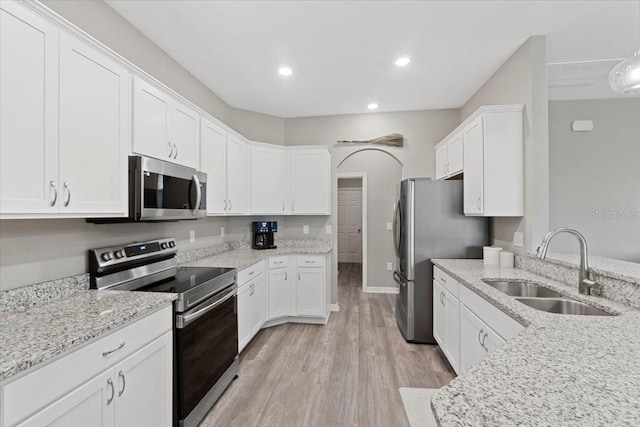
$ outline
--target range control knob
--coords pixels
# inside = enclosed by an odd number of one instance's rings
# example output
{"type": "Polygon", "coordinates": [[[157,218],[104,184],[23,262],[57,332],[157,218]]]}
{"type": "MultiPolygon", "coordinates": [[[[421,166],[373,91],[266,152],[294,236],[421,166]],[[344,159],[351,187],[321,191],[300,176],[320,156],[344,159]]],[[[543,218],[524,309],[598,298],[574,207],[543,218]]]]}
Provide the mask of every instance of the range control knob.
{"type": "Polygon", "coordinates": [[[112,260],[112,254],[110,252],[106,252],[101,255],[101,259],[105,262],[112,260]]]}
{"type": "Polygon", "coordinates": [[[169,243],[169,247],[172,248],[176,247],[175,246],[175,241],[170,241],[169,243]]]}
{"type": "Polygon", "coordinates": [[[116,259],[120,259],[124,257],[125,255],[125,254],[123,250],[119,250],[114,253],[116,259]]]}
{"type": "Polygon", "coordinates": [[[169,246],[167,242],[162,242],[160,245],[161,249],[163,249],[163,250],[168,248],[169,246]]]}

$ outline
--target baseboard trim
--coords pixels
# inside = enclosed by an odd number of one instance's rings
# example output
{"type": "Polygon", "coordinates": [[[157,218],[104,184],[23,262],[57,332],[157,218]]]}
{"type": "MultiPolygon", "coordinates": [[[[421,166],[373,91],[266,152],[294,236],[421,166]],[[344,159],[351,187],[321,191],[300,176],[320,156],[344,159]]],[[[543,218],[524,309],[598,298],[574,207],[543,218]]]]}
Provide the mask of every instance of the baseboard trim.
{"type": "Polygon", "coordinates": [[[369,293],[375,293],[394,294],[398,294],[399,292],[399,288],[395,287],[383,287],[367,286],[364,290],[364,292],[369,293]]]}
{"type": "Polygon", "coordinates": [[[335,303],[330,305],[330,311],[337,312],[340,310],[340,307],[338,303],[335,303]]]}
{"type": "Polygon", "coordinates": [[[290,323],[315,324],[319,324],[323,325],[327,323],[329,319],[330,311],[326,317],[320,318],[322,317],[310,317],[296,316],[284,317],[276,319],[269,320],[264,323],[261,328],[266,328],[283,324],[290,323]]]}

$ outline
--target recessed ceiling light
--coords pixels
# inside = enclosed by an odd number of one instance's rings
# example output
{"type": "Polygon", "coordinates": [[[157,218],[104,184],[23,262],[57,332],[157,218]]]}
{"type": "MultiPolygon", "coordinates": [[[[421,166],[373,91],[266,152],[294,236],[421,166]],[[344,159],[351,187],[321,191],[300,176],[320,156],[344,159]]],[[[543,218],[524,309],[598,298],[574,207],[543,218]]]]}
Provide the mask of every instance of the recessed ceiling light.
{"type": "Polygon", "coordinates": [[[278,73],[283,76],[288,76],[292,75],[292,69],[288,67],[284,66],[280,68],[279,67],[278,73]]]}
{"type": "Polygon", "coordinates": [[[401,57],[395,60],[397,61],[394,62],[396,66],[405,66],[409,64],[410,62],[410,58],[408,57],[401,57]]]}
{"type": "Polygon", "coordinates": [[[371,110],[374,110],[378,108],[378,104],[376,103],[372,103],[368,104],[367,108],[371,110]]]}

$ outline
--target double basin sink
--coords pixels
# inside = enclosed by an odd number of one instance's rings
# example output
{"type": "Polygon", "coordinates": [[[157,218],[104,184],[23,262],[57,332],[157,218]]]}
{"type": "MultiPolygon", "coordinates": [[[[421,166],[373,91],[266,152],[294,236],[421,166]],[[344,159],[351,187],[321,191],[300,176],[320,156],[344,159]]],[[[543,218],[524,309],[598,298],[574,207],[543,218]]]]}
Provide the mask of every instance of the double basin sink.
{"type": "Polygon", "coordinates": [[[581,315],[610,316],[614,315],[585,303],[580,302],[533,282],[527,281],[491,280],[487,279],[483,279],[484,282],[507,295],[515,297],[516,300],[534,309],[550,313],[581,315]]]}

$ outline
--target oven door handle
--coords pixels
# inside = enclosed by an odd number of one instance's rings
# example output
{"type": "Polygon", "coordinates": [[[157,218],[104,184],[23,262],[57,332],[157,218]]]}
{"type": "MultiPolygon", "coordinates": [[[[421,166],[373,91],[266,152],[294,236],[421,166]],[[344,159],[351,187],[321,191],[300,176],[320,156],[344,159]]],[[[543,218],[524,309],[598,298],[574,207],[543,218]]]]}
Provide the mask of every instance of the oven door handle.
{"type": "Polygon", "coordinates": [[[178,315],[176,318],[176,328],[181,329],[220,305],[237,294],[237,289],[234,289],[225,296],[190,314],[186,315],[178,315]]]}
{"type": "Polygon", "coordinates": [[[195,215],[197,214],[200,207],[202,195],[202,191],[200,182],[197,175],[195,173],[192,178],[195,184],[196,190],[196,202],[192,214],[195,215]]]}

